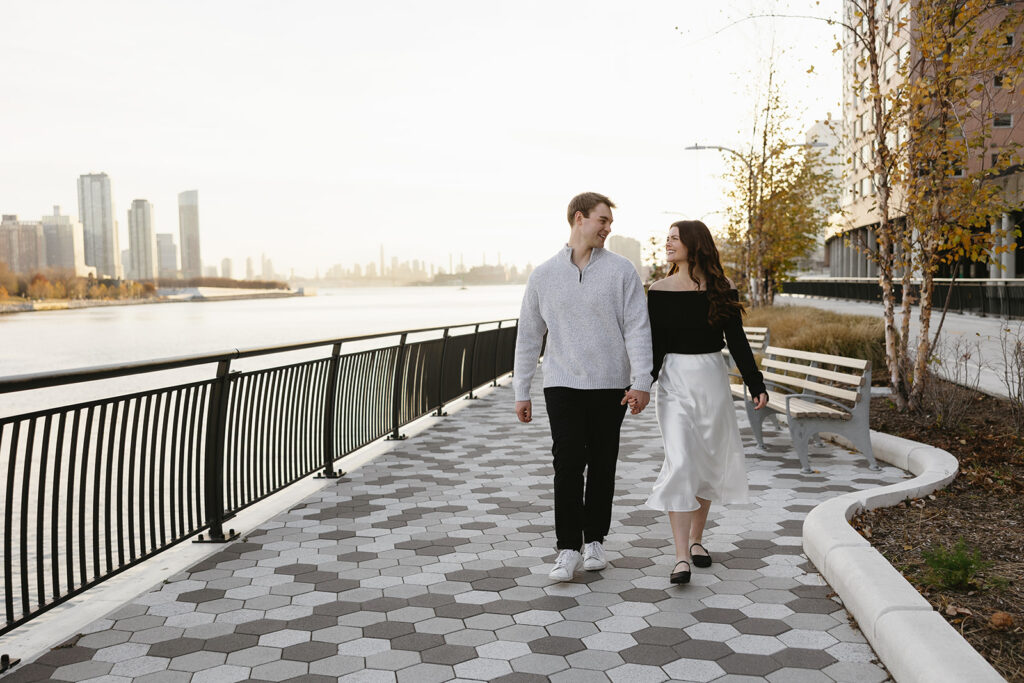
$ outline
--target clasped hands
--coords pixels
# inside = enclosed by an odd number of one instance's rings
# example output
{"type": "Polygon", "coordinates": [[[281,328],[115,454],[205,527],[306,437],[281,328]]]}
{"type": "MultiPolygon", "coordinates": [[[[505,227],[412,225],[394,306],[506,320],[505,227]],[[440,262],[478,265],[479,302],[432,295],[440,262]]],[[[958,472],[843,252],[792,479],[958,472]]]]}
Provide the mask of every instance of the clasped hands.
{"type": "Polygon", "coordinates": [[[644,410],[650,401],[650,393],[645,391],[635,390],[631,389],[626,391],[620,405],[628,405],[632,415],[638,414],[644,410]]]}
{"type": "MultiPolygon", "coordinates": [[[[636,415],[643,411],[650,401],[650,393],[636,390],[627,390],[624,395],[620,405],[629,405],[631,414],[636,415]]],[[[528,400],[526,401],[516,401],[515,408],[517,417],[520,422],[527,423],[532,422],[532,402],[528,400]]]]}

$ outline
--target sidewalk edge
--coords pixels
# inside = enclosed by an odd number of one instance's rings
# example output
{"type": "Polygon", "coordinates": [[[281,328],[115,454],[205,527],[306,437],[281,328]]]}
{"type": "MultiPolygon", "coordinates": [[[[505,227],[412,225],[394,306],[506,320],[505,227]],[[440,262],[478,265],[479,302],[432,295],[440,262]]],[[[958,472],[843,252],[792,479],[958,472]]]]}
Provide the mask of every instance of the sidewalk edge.
{"type": "Polygon", "coordinates": [[[849,519],[861,511],[894,505],[904,500],[921,497],[946,486],[955,478],[958,467],[956,459],[944,450],[884,433],[871,431],[871,444],[877,459],[909,471],[917,476],[906,481],[870,490],[847,493],[820,504],[808,513],[803,526],[803,546],[807,556],[837,593],[894,679],[900,683],[957,683],[967,680],[978,683],[1006,681],[962,636],[946,622],[902,575],[849,524],[849,519]]]}

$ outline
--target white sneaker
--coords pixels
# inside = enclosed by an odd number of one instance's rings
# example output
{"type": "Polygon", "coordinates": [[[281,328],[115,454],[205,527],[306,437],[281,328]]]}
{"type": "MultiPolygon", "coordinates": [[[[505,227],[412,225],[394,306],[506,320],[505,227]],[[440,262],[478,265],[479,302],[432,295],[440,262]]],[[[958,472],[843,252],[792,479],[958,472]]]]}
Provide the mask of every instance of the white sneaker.
{"type": "Polygon", "coordinates": [[[582,556],[579,551],[568,549],[562,549],[558,555],[553,568],[549,574],[549,578],[556,581],[568,581],[572,580],[575,574],[579,569],[582,564],[582,556]]]}
{"type": "Polygon", "coordinates": [[[608,565],[603,547],[600,542],[595,541],[585,544],[583,554],[583,566],[585,570],[590,571],[602,570],[608,565]]]}

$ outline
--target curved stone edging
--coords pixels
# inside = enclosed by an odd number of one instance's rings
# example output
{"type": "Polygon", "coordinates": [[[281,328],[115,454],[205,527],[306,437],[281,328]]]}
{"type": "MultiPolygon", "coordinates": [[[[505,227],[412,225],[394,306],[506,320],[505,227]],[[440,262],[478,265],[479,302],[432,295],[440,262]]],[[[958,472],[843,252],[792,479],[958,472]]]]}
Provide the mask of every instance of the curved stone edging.
{"type": "Polygon", "coordinates": [[[808,513],[803,526],[803,546],[807,556],[837,593],[884,664],[898,683],[963,683],[1005,682],[1004,678],[964,639],[947,623],[903,576],[849,524],[849,519],[861,511],[894,505],[909,498],[918,498],[948,485],[956,476],[958,463],[952,455],[941,449],[872,430],[871,441],[876,458],[917,475],[913,479],[880,488],[844,494],[819,505],[808,513]]]}

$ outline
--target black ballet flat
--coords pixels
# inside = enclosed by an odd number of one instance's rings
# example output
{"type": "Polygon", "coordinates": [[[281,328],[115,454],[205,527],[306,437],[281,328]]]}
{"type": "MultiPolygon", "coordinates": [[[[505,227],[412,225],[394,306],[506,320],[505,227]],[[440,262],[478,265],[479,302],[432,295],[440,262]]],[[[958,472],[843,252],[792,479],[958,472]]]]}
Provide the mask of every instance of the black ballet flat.
{"type": "Polygon", "coordinates": [[[670,582],[673,584],[684,584],[690,582],[691,572],[689,569],[689,561],[681,560],[674,565],[673,569],[679,565],[685,563],[688,567],[687,571],[672,572],[670,575],[670,582]]]}
{"type": "Polygon", "coordinates": [[[694,565],[699,568],[706,568],[711,566],[712,560],[706,548],[700,543],[693,543],[689,547],[694,565]],[[691,553],[694,546],[700,547],[708,555],[695,555],[691,553]]]}

